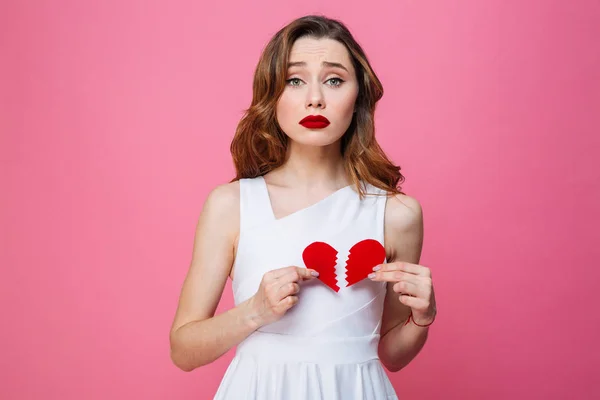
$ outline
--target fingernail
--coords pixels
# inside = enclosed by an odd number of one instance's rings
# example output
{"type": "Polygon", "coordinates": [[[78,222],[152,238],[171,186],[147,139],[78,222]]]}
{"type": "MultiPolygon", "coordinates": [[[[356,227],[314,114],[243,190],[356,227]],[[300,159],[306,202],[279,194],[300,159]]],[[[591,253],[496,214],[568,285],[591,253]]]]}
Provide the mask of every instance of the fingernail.
{"type": "Polygon", "coordinates": [[[377,275],[374,273],[372,273],[368,275],[368,278],[372,279],[377,275]]]}
{"type": "Polygon", "coordinates": [[[311,275],[316,277],[319,276],[319,273],[315,271],[311,271],[311,275]]]}
{"type": "Polygon", "coordinates": [[[381,269],[381,266],[375,266],[373,269],[373,271],[377,271],[381,269]]]}

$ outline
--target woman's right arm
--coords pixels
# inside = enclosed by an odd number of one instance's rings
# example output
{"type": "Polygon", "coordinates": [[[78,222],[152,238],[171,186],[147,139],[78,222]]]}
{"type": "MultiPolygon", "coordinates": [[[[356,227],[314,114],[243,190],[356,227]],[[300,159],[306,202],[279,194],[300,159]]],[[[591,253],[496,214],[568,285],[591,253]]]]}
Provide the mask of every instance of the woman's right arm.
{"type": "Polygon", "coordinates": [[[260,323],[248,300],[221,314],[214,316],[234,260],[234,244],[239,233],[239,181],[215,187],[208,196],[199,217],[196,229],[191,263],[180,293],[179,303],[170,333],[170,344],[171,358],[175,365],[185,371],[191,371],[197,367],[211,363],[260,327],[260,323]]]}

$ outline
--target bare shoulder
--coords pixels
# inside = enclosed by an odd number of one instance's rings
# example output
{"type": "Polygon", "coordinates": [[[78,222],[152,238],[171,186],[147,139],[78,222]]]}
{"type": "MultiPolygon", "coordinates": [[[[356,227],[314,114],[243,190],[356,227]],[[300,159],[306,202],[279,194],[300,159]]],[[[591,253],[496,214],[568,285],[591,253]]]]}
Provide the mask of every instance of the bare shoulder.
{"type": "Polygon", "coordinates": [[[215,212],[221,213],[234,211],[239,208],[240,194],[240,186],[239,181],[234,181],[236,182],[227,183],[216,186],[209,193],[205,203],[205,207],[208,207],[215,212]]]}
{"type": "Polygon", "coordinates": [[[385,220],[385,234],[386,250],[391,260],[399,261],[418,262],[421,251],[423,239],[423,212],[421,204],[416,198],[403,194],[396,194],[389,197],[386,205],[385,220]]]}
{"type": "Polygon", "coordinates": [[[406,229],[406,228],[422,222],[423,216],[423,212],[421,204],[416,198],[403,194],[398,194],[389,196],[386,206],[386,223],[395,229],[406,229]]]}
{"type": "Polygon", "coordinates": [[[198,221],[197,232],[198,237],[202,231],[214,237],[214,239],[221,238],[228,238],[227,242],[231,244],[233,253],[235,254],[239,235],[240,217],[240,186],[239,181],[229,183],[221,184],[215,187],[208,193],[198,221]]]}

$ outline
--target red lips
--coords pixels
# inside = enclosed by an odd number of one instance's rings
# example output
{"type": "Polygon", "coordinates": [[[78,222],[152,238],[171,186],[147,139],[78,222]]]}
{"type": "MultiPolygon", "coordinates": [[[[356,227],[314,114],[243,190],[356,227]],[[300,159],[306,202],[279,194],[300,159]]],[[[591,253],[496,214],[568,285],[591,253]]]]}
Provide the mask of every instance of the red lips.
{"type": "MultiPolygon", "coordinates": [[[[346,266],[346,276],[347,286],[351,286],[367,277],[368,274],[372,272],[373,267],[384,262],[386,258],[385,249],[378,240],[371,239],[366,239],[357,243],[350,249],[349,256],[346,266]]],[[[319,272],[319,279],[326,285],[336,292],[340,290],[336,276],[335,267],[337,260],[337,250],[327,243],[321,242],[314,242],[305,248],[303,255],[303,259],[306,266],[319,272]]]]}
{"type": "Polygon", "coordinates": [[[300,124],[305,127],[311,129],[319,129],[327,127],[330,123],[330,121],[325,117],[321,115],[309,115],[301,120],[299,123],[300,124]]]}

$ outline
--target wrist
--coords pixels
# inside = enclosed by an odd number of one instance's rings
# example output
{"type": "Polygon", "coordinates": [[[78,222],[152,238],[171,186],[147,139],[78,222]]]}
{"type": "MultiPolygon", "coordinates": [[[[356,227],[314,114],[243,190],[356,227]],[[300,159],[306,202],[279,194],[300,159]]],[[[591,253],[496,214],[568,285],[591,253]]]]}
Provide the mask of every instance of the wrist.
{"type": "Polygon", "coordinates": [[[256,309],[254,301],[254,297],[252,297],[246,301],[242,305],[242,309],[243,319],[246,326],[254,331],[258,329],[264,325],[260,316],[256,309]]]}
{"type": "Polygon", "coordinates": [[[411,312],[405,324],[405,325],[409,324],[412,320],[412,323],[416,326],[423,328],[428,329],[429,326],[432,325],[435,320],[435,313],[433,316],[429,317],[417,316],[416,320],[411,310],[411,312]]]}

